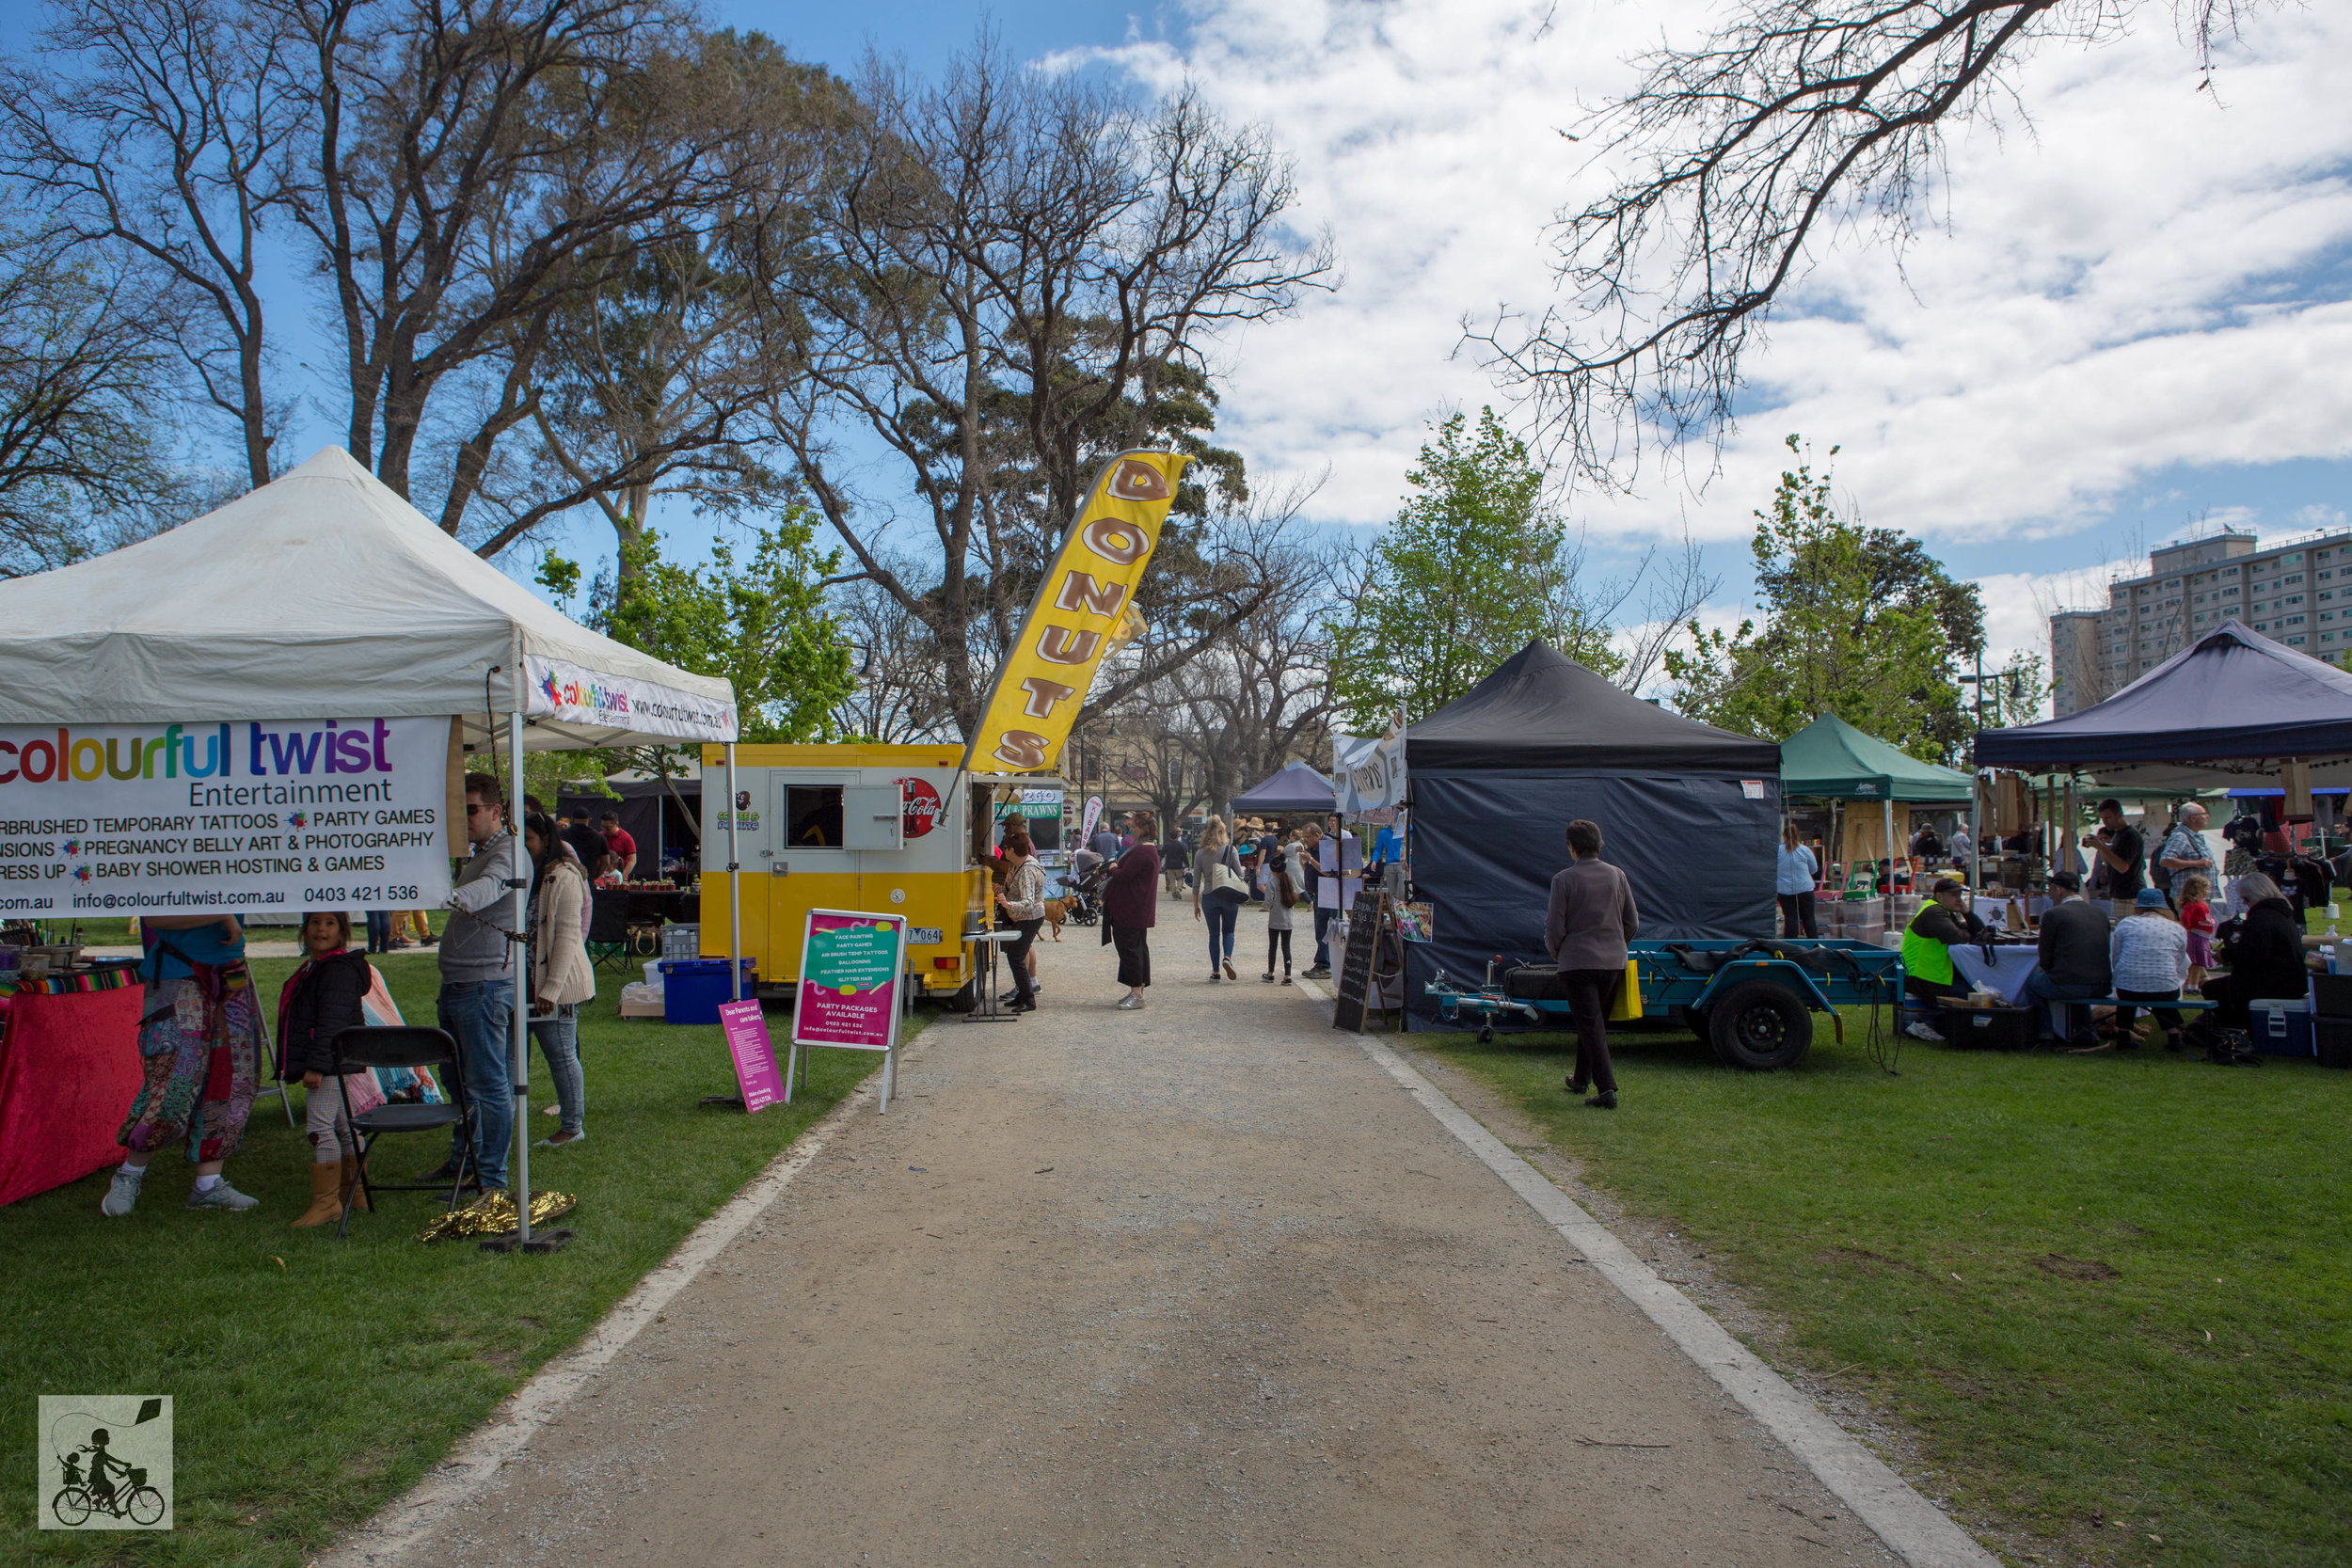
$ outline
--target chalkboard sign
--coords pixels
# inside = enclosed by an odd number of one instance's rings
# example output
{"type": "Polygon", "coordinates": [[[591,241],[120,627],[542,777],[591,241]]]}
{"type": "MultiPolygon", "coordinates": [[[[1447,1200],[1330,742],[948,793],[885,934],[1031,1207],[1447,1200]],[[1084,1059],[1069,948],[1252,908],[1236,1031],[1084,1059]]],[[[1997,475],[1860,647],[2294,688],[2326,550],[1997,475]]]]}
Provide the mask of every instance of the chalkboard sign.
{"type": "Polygon", "coordinates": [[[1334,1026],[1361,1034],[1371,990],[1375,942],[1387,918],[1387,894],[1377,886],[1364,888],[1358,894],[1350,913],[1348,941],[1337,976],[1334,1026]]]}

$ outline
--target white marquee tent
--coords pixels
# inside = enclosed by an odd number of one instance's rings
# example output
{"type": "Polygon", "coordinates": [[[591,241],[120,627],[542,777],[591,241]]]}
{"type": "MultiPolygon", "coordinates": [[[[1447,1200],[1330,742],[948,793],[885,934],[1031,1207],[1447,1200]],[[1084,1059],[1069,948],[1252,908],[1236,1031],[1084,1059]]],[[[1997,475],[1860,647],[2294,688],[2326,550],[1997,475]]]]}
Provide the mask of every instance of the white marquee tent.
{"type": "MultiPolygon", "coordinates": [[[[339,448],[326,448],[285,476],[211,514],[119,552],[0,585],[0,723],[138,723],[342,717],[453,718],[466,751],[503,750],[514,766],[510,797],[521,800],[520,752],[643,743],[729,742],[730,765],[739,726],[729,683],[687,673],[571,622],[432,523],[339,448]]],[[[528,1240],[528,1119],[516,1116],[518,1199],[528,1240]]],[[[516,1006],[512,1048],[517,1096],[524,1082],[525,1007],[516,1006]]],[[[516,890],[512,927],[521,928],[523,892],[516,890]]]]}

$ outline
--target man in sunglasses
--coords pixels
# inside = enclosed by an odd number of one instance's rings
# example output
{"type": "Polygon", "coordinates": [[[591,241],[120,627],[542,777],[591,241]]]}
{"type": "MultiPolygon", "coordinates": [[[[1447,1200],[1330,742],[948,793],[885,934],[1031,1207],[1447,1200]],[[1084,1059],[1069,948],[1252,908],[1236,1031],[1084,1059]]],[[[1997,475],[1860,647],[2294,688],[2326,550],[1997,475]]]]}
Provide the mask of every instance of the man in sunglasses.
{"type": "MultiPolygon", "coordinates": [[[[519,957],[506,931],[516,921],[512,879],[521,877],[518,838],[503,823],[503,791],[495,776],[469,773],[465,779],[466,826],[472,857],[459,869],[448,906],[453,911],[437,950],[441,979],[437,1021],[459,1044],[466,1092],[473,1116],[475,1161],[485,1194],[507,1188],[507,1158],[514,1126],[508,1056],[519,957]]],[[[453,1129],[450,1162],[425,1180],[453,1180],[465,1154],[460,1129],[453,1129]]]]}

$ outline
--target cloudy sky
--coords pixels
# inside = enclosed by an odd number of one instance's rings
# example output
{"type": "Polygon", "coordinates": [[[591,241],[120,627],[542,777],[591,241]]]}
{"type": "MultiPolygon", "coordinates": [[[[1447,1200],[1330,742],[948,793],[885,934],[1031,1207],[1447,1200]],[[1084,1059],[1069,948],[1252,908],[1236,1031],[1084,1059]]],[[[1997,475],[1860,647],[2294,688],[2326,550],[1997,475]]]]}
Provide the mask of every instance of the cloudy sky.
{"type": "MultiPolygon", "coordinates": [[[[1844,449],[1835,464],[1842,493],[1869,521],[1919,533],[1961,575],[1983,581],[1998,643],[2041,646],[2042,604],[2103,589],[2111,564],[2165,539],[2226,523],[2279,536],[2342,522],[2352,498],[2352,123],[2344,107],[2352,7],[2261,8],[2207,93],[2164,0],[2145,0],[2136,31],[2094,47],[2050,46],[2016,76],[2030,119],[1978,124],[1954,135],[1931,228],[1901,260],[1855,238],[1829,245],[1750,364],[1741,422],[1713,476],[1645,469],[1632,497],[1573,497],[1599,557],[1690,528],[1726,575],[1723,610],[1741,598],[1750,510],[1770,493],[1788,432],[1844,449]]],[[[1340,291],[1225,345],[1225,430],[1262,476],[1329,474],[1317,506],[1328,523],[1372,525],[1390,514],[1429,420],[1499,396],[1461,338],[1461,321],[1549,301],[1548,222],[1603,177],[1559,131],[1631,82],[1627,57],[1661,40],[1692,41],[1720,8],[1677,0],[1199,0],[1138,12],[1062,4],[1000,7],[989,16],[1023,57],[1120,72],[1148,92],[1193,80],[1232,119],[1263,123],[1297,162],[1302,223],[1331,228],[1345,265],[1340,291]]],[[[802,54],[847,66],[868,43],[926,66],[967,40],[979,12],[964,5],[873,3],[812,24],[803,9],[739,0],[724,15],[774,32],[802,54]]]]}

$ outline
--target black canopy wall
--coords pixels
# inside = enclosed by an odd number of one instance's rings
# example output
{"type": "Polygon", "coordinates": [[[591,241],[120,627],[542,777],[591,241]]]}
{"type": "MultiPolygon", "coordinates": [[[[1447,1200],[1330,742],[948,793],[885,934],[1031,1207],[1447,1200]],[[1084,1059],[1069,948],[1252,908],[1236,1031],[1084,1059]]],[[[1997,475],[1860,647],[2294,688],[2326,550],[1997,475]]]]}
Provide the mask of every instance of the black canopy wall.
{"type": "Polygon", "coordinates": [[[1780,811],[1778,747],[1684,719],[1634,697],[1541,642],[1532,643],[1462,698],[1406,730],[1406,770],[1413,815],[1413,879],[1433,909],[1434,940],[1406,945],[1408,1002],[1423,1017],[1435,1011],[1420,989],[1438,965],[1453,977],[1477,979],[1498,954],[1506,963],[1547,962],[1543,928],[1551,878],[1568,863],[1564,826],[1579,816],[1599,823],[1605,841],[1602,858],[1625,870],[1642,915],[1642,937],[1678,940],[1770,936],[1780,811]]]}

